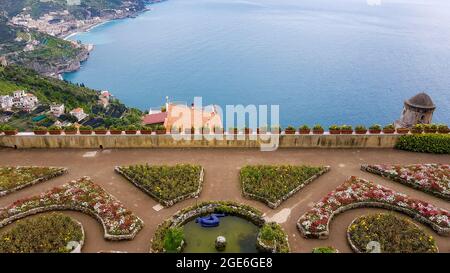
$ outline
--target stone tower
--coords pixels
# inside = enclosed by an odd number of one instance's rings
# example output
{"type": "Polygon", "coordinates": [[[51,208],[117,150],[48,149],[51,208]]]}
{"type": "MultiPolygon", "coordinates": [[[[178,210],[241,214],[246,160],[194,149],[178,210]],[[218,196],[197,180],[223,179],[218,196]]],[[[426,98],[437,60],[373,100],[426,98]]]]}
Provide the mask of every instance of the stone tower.
{"type": "Polygon", "coordinates": [[[433,113],[436,107],[429,95],[422,92],[405,101],[403,111],[400,119],[395,122],[395,128],[410,128],[416,124],[427,124],[431,123],[432,119],[433,113]]]}

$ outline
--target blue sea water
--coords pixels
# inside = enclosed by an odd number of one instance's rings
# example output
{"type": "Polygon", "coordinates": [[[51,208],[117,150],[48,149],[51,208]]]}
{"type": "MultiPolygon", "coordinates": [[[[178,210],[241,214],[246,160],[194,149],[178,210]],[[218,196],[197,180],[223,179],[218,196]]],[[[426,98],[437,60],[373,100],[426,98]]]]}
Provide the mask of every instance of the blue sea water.
{"type": "Polygon", "coordinates": [[[97,45],[95,49],[79,71],[65,75],[64,79],[98,89],[107,89],[126,104],[143,110],[163,104],[166,96],[175,101],[192,102],[194,96],[203,96],[203,104],[234,105],[280,105],[280,125],[321,124],[354,124],[390,123],[400,116],[404,100],[422,91],[427,91],[437,106],[433,121],[450,123],[450,1],[446,0],[215,0],[170,0],[151,6],[152,10],[132,19],[113,21],[70,38],[97,45]]]}

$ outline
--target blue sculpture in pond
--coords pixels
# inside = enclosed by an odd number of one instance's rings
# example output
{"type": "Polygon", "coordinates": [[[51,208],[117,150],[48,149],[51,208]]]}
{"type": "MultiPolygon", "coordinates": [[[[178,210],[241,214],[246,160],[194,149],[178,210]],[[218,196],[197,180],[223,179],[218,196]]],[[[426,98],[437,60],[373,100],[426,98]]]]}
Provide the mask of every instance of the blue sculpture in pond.
{"type": "Polygon", "coordinates": [[[219,214],[214,213],[204,217],[199,217],[195,219],[196,223],[198,223],[203,227],[217,227],[220,223],[219,217],[223,217],[227,216],[223,213],[219,214]]]}

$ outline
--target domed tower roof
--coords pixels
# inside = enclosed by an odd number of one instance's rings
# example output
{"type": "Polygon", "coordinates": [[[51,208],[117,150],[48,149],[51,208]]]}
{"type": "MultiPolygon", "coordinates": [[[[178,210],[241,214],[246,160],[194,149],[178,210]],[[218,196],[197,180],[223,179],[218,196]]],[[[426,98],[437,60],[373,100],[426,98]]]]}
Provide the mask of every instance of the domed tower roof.
{"type": "Polygon", "coordinates": [[[436,107],[432,100],[430,96],[423,92],[422,92],[405,101],[405,105],[406,104],[413,107],[425,109],[435,109],[436,107]]]}

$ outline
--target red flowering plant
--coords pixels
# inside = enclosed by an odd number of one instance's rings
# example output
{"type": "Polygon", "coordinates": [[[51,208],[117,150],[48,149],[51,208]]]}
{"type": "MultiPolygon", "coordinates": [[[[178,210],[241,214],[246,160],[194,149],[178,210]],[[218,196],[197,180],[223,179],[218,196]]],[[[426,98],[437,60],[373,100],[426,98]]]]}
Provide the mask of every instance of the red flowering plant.
{"type": "Polygon", "coordinates": [[[122,205],[123,204],[98,185],[92,182],[89,177],[84,177],[78,180],[73,181],[35,196],[19,200],[6,207],[0,209],[0,227],[4,226],[15,220],[40,212],[56,210],[74,210],[86,213],[96,218],[103,226],[105,239],[115,240],[132,239],[143,226],[143,221],[122,205]]]}
{"type": "Polygon", "coordinates": [[[315,238],[324,239],[328,237],[329,231],[329,225],[334,215],[347,210],[360,207],[379,207],[399,211],[416,218],[417,220],[429,225],[440,234],[446,235],[450,235],[450,213],[443,209],[438,208],[426,202],[412,198],[404,194],[396,192],[388,188],[357,177],[350,177],[347,181],[338,187],[313,206],[313,208],[300,217],[297,223],[298,230],[307,238],[315,238]]]}
{"type": "Polygon", "coordinates": [[[362,165],[361,169],[365,171],[377,174],[392,180],[432,194],[447,200],[450,200],[450,164],[418,164],[404,165],[382,164],[377,165],[362,165]]]}

